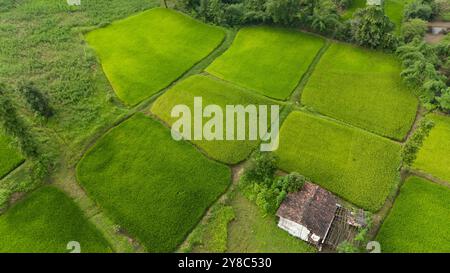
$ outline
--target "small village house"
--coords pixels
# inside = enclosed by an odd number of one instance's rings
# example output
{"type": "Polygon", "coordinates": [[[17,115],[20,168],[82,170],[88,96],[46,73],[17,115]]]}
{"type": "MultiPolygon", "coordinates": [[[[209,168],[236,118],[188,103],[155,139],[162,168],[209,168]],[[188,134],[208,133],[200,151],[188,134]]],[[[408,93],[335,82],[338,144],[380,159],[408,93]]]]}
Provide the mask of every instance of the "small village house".
{"type": "Polygon", "coordinates": [[[330,192],[312,183],[306,182],[300,191],[288,194],[280,206],[276,214],[279,218],[278,226],[293,235],[315,246],[321,251],[323,246],[335,248],[344,240],[351,241],[356,234],[358,229],[366,225],[362,209],[357,213],[345,208],[339,204],[339,199],[330,192]]]}

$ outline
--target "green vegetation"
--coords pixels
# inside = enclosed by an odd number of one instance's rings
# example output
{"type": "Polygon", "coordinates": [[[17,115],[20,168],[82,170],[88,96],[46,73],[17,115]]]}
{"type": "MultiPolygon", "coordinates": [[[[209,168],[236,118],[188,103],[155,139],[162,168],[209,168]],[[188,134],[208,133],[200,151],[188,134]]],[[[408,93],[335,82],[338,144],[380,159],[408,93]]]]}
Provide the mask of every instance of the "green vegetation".
{"type": "Polygon", "coordinates": [[[430,114],[428,117],[434,122],[434,126],[417,154],[416,159],[413,164],[413,168],[415,168],[450,182],[450,117],[436,114],[430,114]]]}
{"type": "Polygon", "coordinates": [[[242,86],[259,92],[267,96],[278,99],[286,99],[295,88],[317,53],[324,44],[323,39],[293,30],[282,29],[267,27],[248,27],[240,30],[235,40],[230,49],[212,63],[206,70],[208,72],[218,77],[235,83],[242,86]]]}
{"type": "Polygon", "coordinates": [[[352,18],[353,15],[356,11],[358,9],[364,8],[366,5],[367,0],[351,0],[351,4],[345,11],[342,15],[343,19],[347,19],[345,20],[352,18]]]}
{"type": "Polygon", "coordinates": [[[134,105],[164,88],[178,78],[186,71],[216,48],[224,38],[225,33],[221,28],[206,25],[180,13],[167,9],[156,8],[114,23],[107,27],[90,32],[86,36],[88,42],[95,49],[99,56],[104,70],[119,98],[129,105],[134,105]]]}
{"type": "Polygon", "coordinates": [[[302,103],[326,115],[368,130],[378,134],[400,140],[404,138],[414,122],[418,101],[409,89],[403,84],[399,74],[401,70],[400,65],[393,56],[348,45],[335,43],[327,50],[315,69],[302,94],[302,103]]]}
{"type": "Polygon", "coordinates": [[[291,113],[284,122],[280,132],[280,145],[276,153],[279,158],[279,167],[286,171],[295,171],[310,178],[314,182],[337,194],[358,206],[371,211],[377,211],[383,204],[394,186],[399,180],[398,169],[400,165],[400,146],[392,141],[355,128],[335,123],[327,119],[296,111],[291,113]]]}
{"type": "Polygon", "coordinates": [[[434,127],[435,123],[431,120],[425,117],[420,123],[415,130],[413,134],[403,146],[402,151],[402,157],[403,163],[410,167],[415,160],[418,152],[422,145],[424,141],[428,136],[430,131],[434,127]]]}
{"type": "Polygon", "coordinates": [[[419,252],[423,253],[430,252],[450,252],[450,246],[448,243],[450,236],[450,230],[448,226],[448,217],[450,214],[450,208],[449,204],[450,196],[450,190],[448,187],[439,185],[417,177],[410,177],[402,187],[400,192],[390,213],[380,229],[377,239],[381,244],[382,252],[419,252]]]}
{"type": "Polygon", "coordinates": [[[20,154],[15,148],[11,147],[11,140],[10,138],[6,136],[0,131],[0,178],[2,178],[7,174],[14,169],[23,162],[23,158],[20,154]]]}
{"type": "Polygon", "coordinates": [[[404,16],[404,10],[405,6],[412,0],[385,0],[384,3],[384,9],[386,14],[393,23],[395,24],[397,31],[400,29],[404,16]]]}
{"type": "Polygon", "coordinates": [[[55,252],[61,253],[68,252],[67,245],[70,241],[76,241],[80,243],[81,248],[81,252],[112,252],[106,241],[93,225],[89,223],[83,213],[75,204],[75,203],[59,190],[50,186],[46,186],[30,194],[26,198],[15,205],[4,214],[0,216],[0,252],[36,252],[40,253],[55,252]]]}
{"type": "Polygon", "coordinates": [[[99,204],[112,219],[133,236],[139,239],[149,252],[170,252],[176,248],[199,221],[208,207],[222,194],[229,185],[231,174],[227,167],[207,159],[202,155],[191,145],[183,141],[179,142],[173,140],[167,128],[142,114],[138,113],[130,119],[113,129],[100,140],[85,156],[76,168],[79,181],[91,197],[96,200],[99,204]]]}
{"type": "MultiPolygon", "coordinates": [[[[246,106],[250,104],[259,105],[270,105],[277,104],[266,98],[251,93],[227,82],[207,76],[196,75],[186,79],[176,85],[157,100],[152,106],[151,111],[168,124],[172,125],[179,118],[171,118],[171,109],[176,105],[182,104],[186,105],[191,109],[192,119],[194,110],[194,97],[202,97],[204,107],[211,104],[219,105],[224,110],[226,105],[241,105],[246,106]]],[[[250,140],[217,141],[213,140],[207,140],[195,141],[192,142],[202,149],[211,157],[220,161],[231,164],[237,163],[243,160],[258,146],[259,140],[252,141],[250,140]]],[[[212,118],[203,118],[203,124],[204,124],[212,118]]],[[[246,121],[247,128],[249,119],[247,114],[246,121]]],[[[224,127],[223,132],[227,132],[224,127]]]]}
{"type": "Polygon", "coordinates": [[[192,252],[197,253],[224,253],[227,249],[228,226],[231,221],[235,219],[235,215],[233,207],[226,205],[220,205],[214,209],[211,213],[212,214],[208,222],[201,231],[196,231],[200,233],[199,237],[194,243],[195,245],[192,252]]]}
{"type": "Polygon", "coordinates": [[[236,194],[231,204],[234,209],[236,216],[235,220],[230,223],[228,235],[228,252],[259,253],[296,253],[315,252],[314,247],[299,239],[290,235],[285,231],[281,229],[277,226],[276,217],[271,215],[264,217],[257,206],[240,194],[236,194]]]}

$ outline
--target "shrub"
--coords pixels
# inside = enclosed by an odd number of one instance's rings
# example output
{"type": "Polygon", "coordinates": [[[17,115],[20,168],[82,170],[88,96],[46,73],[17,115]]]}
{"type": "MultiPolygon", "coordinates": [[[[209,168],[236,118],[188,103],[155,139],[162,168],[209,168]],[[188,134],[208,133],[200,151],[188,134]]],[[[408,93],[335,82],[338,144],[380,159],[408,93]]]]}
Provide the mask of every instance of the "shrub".
{"type": "Polygon", "coordinates": [[[273,153],[263,152],[257,152],[251,160],[250,164],[246,170],[244,174],[249,180],[263,182],[269,179],[270,181],[273,177],[277,168],[277,159],[273,153]]]}
{"type": "Polygon", "coordinates": [[[337,252],[342,253],[358,253],[360,252],[358,248],[351,243],[347,241],[343,241],[343,242],[339,244],[337,248],[337,252]]]}
{"type": "Polygon", "coordinates": [[[411,19],[411,20],[404,23],[403,24],[401,28],[401,32],[403,40],[407,43],[411,42],[414,38],[419,38],[419,39],[423,38],[427,30],[427,22],[421,19],[415,18],[416,19],[411,19]]]}
{"type": "Polygon", "coordinates": [[[351,27],[353,39],[357,44],[371,48],[394,49],[397,44],[397,39],[391,32],[394,30],[395,26],[384,13],[382,7],[372,6],[367,7],[356,11],[351,22],[351,27]]]}
{"type": "Polygon", "coordinates": [[[411,166],[414,161],[415,161],[416,157],[418,151],[422,145],[424,140],[429,134],[429,133],[434,126],[434,122],[430,119],[424,118],[420,123],[416,131],[404,146],[401,153],[403,163],[407,166],[411,166]]]}
{"type": "Polygon", "coordinates": [[[423,0],[416,0],[406,5],[404,11],[404,18],[406,19],[419,18],[427,21],[431,19],[433,15],[433,8],[431,4],[427,1],[423,0]]]}
{"type": "Polygon", "coordinates": [[[295,172],[294,172],[278,179],[277,183],[277,187],[289,193],[299,191],[307,180],[305,177],[295,172]]]}

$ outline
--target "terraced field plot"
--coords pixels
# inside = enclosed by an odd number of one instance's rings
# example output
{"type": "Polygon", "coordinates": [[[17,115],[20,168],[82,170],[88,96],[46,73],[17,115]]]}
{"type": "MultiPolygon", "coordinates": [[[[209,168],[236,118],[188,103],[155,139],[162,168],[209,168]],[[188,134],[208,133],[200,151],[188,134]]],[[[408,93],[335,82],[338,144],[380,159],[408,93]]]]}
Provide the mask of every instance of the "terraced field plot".
{"type": "Polygon", "coordinates": [[[46,186],[32,193],[4,213],[0,218],[0,252],[22,252],[51,253],[55,252],[60,253],[69,252],[66,245],[71,241],[76,241],[80,243],[82,252],[111,252],[109,245],[96,228],[88,222],[83,213],[72,200],[59,190],[53,187],[46,186]]]}
{"type": "MultiPolygon", "coordinates": [[[[179,83],[157,100],[152,106],[151,111],[167,123],[171,125],[179,118],[171,118],[171,109],[176,105],[183,104],[188,106],[191,111],[193,121],[194,107],[194,97],[202,97],[204,107],[213,104],[217,105],[224,109],[226,105],[241,105],[246,106],[250,104],[257,105],[272,105],[277,103],[262,96],[255,95],[227,82],[212,77],[196,75],[189,78],[179,83]]],[[[209,156],[220,161],[231,164],[237,163],[243,160],[259,145],[260,141],[242,140],[235,140],[231,141],[215,140],[211,141],[205,140],[200,141],[192,141],[198,146],[206,152],[209,156]]],[[[203,124],[204,124],[212,118],[203,118],[203,124]]],[[[248,128],[249,119],[247,114],[246,121],[246,128],[248,128]]],[[[226,131],[225,125],[223,129],[225,139],[226,131]]],[[[270,119],[267,124],[270,126],[270,119]]],[[[223,116],[226,115],[224,110],[223,116]]]]}
{"type": "Polygon", "coordinates": [[[240,30],[235,39],[231,47],[220,57],[213,62],[206,70],[208,72],[218,77],[232,82],[247,88],[255,90],[266,96],[277,99],[285,99],[291,94],[308,68],[313,59],[324,44],[324,40],[315,36],[291,30],[268,27],[248,27],[240,30]]]}
{"type": "Polygon", "coordinates": [[[323,114],[368,130],[381,135],[400,140],[405,137],[415,119],[418,103],[417,99],[403,83],[400,77],[400,65],[394,57],[380,52],[372,51],[345,44],[334,43],[326,52],[316,67],[302,94],[302,103],[323,114]]]}
{"type": "Polygon", "coordinates": [[[418,177],[410,177],[402,187],[400,192],[390,213],[381,228],[377,238],[381,245],[383,252],[414,252],[418,253],[435,252],[450,252],[450,235],[449,222],[450,208],[449,204],[450,196],[450,188],[433,183],[418,177]]]}
{"type": "Polygon", "coordinates": [[[280,131],[280,146],[276,153],[280,157],[279,167],[288,172],[296,171],[308,177],[315,182],[355,204],[367,210],[376,211],[381,207],[393,187],[399,180],[399,176],[397,170],[400,165],[400,146],[392,141],[358,129],[336,123],[332,121],[305,113],[296,111],[290,114],[284,122],[280,131]]]}
{"type": "Polygon", "coordinates": [[[415,162],[413,164],[414,168],[430,174],[439,178],[450,182],[450,117],[434,114],[427,116],[436,123],[429,135],[425,140],[417,155],[415,162]]]}
{"type": "Polygon", "coordinates": [[[114,23],[108,27],[95,30],[87,34],[86,39],[99,55],[104,70],[107,76],[119,98],[129,105],[134,105],[166,87],[217,47],[222,41],[225,34],[223,30],[217,27],[204,24],[180,13],[167,9],[156,8],[114,23]]]}
{"type": "Polygon", "coordinates": [[[0,131],[0,178],[2,178],[6,175],[12,170],[22,163],[24,159],[19,152],[15,149],[11,147],[11,139],[6,136],[0,131]]]}
{"type": "Polygon", "coordinates": [[[101,139],[97,143],[85,156],[77,167],[77,175],[81,184],[115,222],[119,224],[129,233],[139,239],[149,252],[169,252],[174,250],[184,239],[190,230],[198,223],[205,211],[227,188],[231,179],[231,174],[229,168],[206,158],[187,142],[178,142],[173,140],[169,130],[159,123],[139,113],[112,130],[101,139]]]}

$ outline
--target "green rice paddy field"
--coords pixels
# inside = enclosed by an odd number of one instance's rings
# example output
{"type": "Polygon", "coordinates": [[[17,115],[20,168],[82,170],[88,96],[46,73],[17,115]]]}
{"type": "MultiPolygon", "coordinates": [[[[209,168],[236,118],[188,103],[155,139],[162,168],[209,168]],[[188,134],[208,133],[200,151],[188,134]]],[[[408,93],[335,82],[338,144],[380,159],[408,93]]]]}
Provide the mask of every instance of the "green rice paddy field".
{"type": "Polygon", "coordinates": [[[15,148],[11,147],[11,140],[10,138],[6,136],[0,131],[0,178],[2,178],[15,168],[22,163],[24,159],[22,156],[15,148]]]}
{"type": "Polygon", "coordinates": [[[86,38],[90,46],[94,48],[100,59],[104,70],[118,97],[128,105],[134,105],[164,88],[178,78],[186,71],[218,47],[225,36],[224,29],[204,24],[178,12],[169,9],[155,8],[114,23],[106,27],[95,30],[87,34],[86,38]]]}
{"type": "Polygon", "coordinates": [[[190,144],[184,141],[178,142],[172,139],[169,129],[141,113],[139,113],[112,130],[98,141],[96,145],[87,153],[77,167],[77,175],[81,184],[113,220],[133,236],[137,237],[150,252],[171,252],[180,244],[201,218],[207,209],[227,188],[231,179],[231,173],[229,168],[206,158],[190,144]]]}
{"type": "Polygon", "coordinates": [[[413,168],[423,171],[443,180],[450,182],[450,117],[436,114],[431,114],[427,116],[434,121],[435,125],[428,136],[417,154],[415,162],[413,164],[413,168]]]}
{"type": "Polygon", "coordinates": [[[367,210],[376,211],[381,208],[392,189],[399,181],[398,169],[400,165],[400,145],[394,142],[359,129],[336,123],[327,119],[302,112],[296,111],[290,114],[284,122],[280,131],[280,148],[275,152],[279,157],[279,168],[291,172],[296,171],[308,177],[313,181],[353,203],[367,210]]]}
{"type": "Polygon", "coordinates": [[[33,252],[42,253],[53,252],[60,253],[69,252],[66,245],[71,241],[75,241],[80,243],[82,253],[112,252],[109,245],[93,224],[89,222],[76,204],[61,191],[51,186],[46,186],[28,195],[25,199],[20,201],[11,208],[5,213],[0,216],[0,252],[23,252],[28,253],[33,252]]]}
{"type": "Polygon", "coordinates": [[[382,252],[418,252],[422,253],[431,252],[443,252],[450,253],[450,233],[449,222],[450,208],[449,204],[450,196],[450,188],[433,183],[418,177],[410,177],[402,187],[400,192],[391,211],[382,226],[376,239],[381,243],[382,252]]]}
{"type": "Polygon", "coordinates": [[[264,95],[272,98],[284,100],[290,95],[298,84],[302,76],[307,70],[316,55],[324,44],[324,39],[319,37],[296,31],[278,28],[268,27],[248,27],[240,30],[237,35],[231,47],[220,57],[213,62],[205,71],[218,77],[256,91],[264,95]]]}
{"type": "MultiPolygon", "coordinates": [[[[224,109],[226,105],[241,105],[246,106],[250,104],[255,105],[272,105],[276,103],[264,97],[253,94],[225,81],[208,76],[197,75],[189,78],[179,83],[163,95],[153,104],[151,111],[165,122],[171,125],[179,118],[171,118],[171,109],[176,105],[182,104],[188,106],[191,111],[193,121],[194,105],[193,107],[194,97],[202,97],[204,107],[213,104],[217,105],[224,109]]],[[[258,146],[259,141],[244,140],[214,141],[203,140],[201,141],[192,141],[214,159],[231,164],[237,163],[245,159],[258,146]]],[[[204,124],[212,118],[203,118],[203,124],[204,124]]],[[[246,128],[248,128],[249,119],[247,115],[246,120],[246,128]]],[[[223,127],[224,137],[227,130],[223,127]]],[[[227,114],[223,113],[224,118],[227,114]]],[[[267,125],[270,127],[269,120],[267,125]]]]}
{"type": "Polygon", "coordinates": [[[402,82],[400,75],[401,68],[394,56],[353,46],[348,44],[334,43],[324,54],[311,76],[302,94],[301,102],[306,105],[323,114],[387,137],[400,140],[405,137],[414,121],[418,105],[418,101],[411,91],[402,82]]]}

